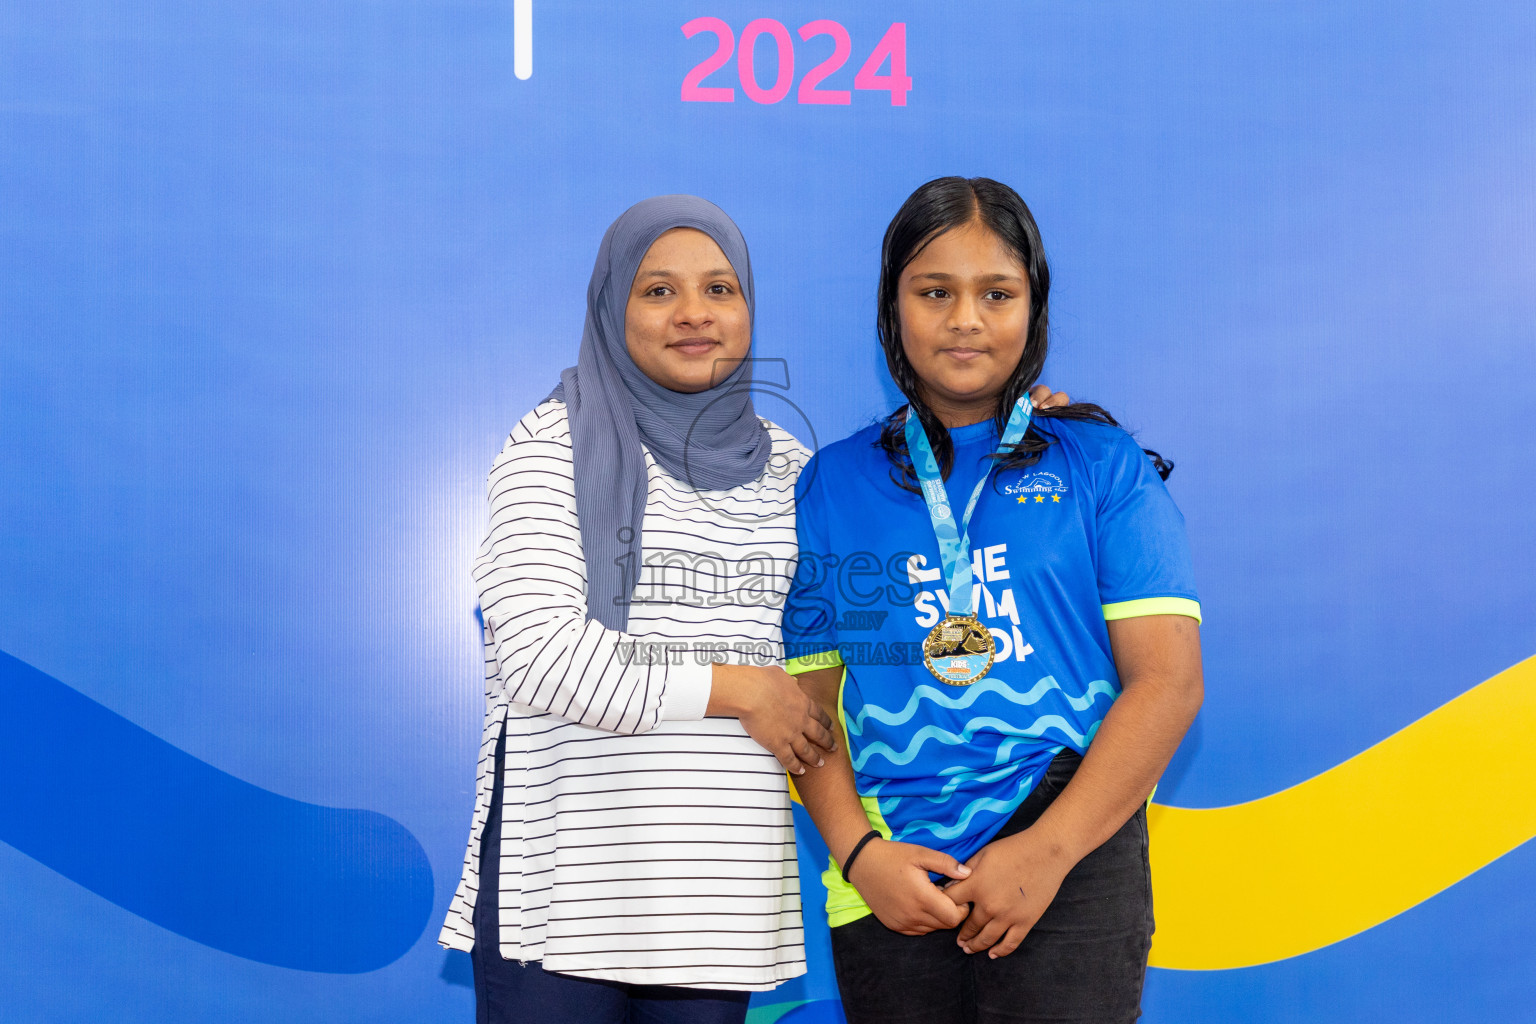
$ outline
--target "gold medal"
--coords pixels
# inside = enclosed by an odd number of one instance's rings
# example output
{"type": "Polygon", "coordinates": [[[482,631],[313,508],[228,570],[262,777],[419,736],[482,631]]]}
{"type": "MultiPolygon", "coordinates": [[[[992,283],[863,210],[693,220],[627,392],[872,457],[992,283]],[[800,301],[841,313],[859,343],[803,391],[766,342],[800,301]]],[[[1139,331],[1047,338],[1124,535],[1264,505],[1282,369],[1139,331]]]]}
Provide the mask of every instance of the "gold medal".
{"type": "Polygon", "coordinates": [[[994,640],[989,630],[980,624],[975,616],[948,615],[933,627],[923,645],[925,665],[933,675],[943,683],[959,686],[969,685],[984,677],[992,665],[996,650],[994,640]]]}

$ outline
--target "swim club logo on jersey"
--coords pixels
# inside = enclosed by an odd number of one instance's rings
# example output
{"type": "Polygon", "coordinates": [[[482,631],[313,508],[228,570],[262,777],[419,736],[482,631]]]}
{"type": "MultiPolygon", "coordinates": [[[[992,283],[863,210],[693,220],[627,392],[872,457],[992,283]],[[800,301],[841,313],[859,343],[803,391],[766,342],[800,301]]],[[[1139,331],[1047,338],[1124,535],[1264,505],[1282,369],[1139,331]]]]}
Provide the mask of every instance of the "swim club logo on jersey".
{"type": "Polygon", "coordinates": [[[1060,504],[1064,496],[1069,493],[1069,488],[1057,474],[1047,471],[1036,471],[1005,485],[1002,489],[1004,493],[1015,498],[1018,504],[1060,504]]]}
{"type": "MultiPolygon", "coordinates": [[[[974,549],[971,556],[977,619],[1005,619],[1001,626],[985,625],[993,638],[996,650],[991,660],[993,664],[1010,661],[1021,662],[1035,651],[1022,634],[1017,599],[1011,585],[1004,583],[1011,578],[1006,559],[1007,547],[1006,543],[974,549]]],[[[914,623],[926,631],[938,624],[950,611],[949,595],[942,587],[934,590],[917,589],[913,599],[914,623]]],[[[907,559],[907,582],[919,586],[943,581],[940,567],[929,567],[927,557],[915,553],[907,559]]]]}

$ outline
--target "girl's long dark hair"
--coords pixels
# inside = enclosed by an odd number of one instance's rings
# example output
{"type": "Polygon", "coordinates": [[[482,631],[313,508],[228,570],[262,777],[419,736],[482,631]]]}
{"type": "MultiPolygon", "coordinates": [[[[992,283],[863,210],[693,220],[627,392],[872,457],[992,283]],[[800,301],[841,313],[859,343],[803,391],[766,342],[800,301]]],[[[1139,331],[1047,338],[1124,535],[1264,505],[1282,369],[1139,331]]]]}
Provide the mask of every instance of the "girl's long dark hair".
{"type": "MultiPolygon", "coordinates": [[[[993,418],[1000,434],[1016,402],[1036,383],[1048,355],[1048,301],[1050,274],[1039,230],[1027,205],[1011,187],[988,178],[943,177],[920,186],[901,207],[885,232],[877,300],[879,336],[891,377],[919,419],[929,439],[943,476],[947,479],[953,465],[954,449],[949,433],[921,396],[918,377],[904,349],[900,331],[899,284],[903,271],[936,236],[976,220],[996,234],[1028,274],[1030,309],[1028,332],[1023,356],[997,400],[993,418]]],[[[1009,450],[993,456],[1001,469],[1023,468],[1036,463],[1052,442],[1049,432],[1036,430],[1037,421],[1044,418],[1088,420],[1118,427],[1117,421],[1104,409],[1092,403],[1075,402],[1063,407],[1038,409],[1024,438],[1009,450]]],[[[917,482],[904,440],[905,407],[892,414],[883,425],[878,443],[893,464],[892,479],[902,488],[917,492],[917,482]]],[[[1164,480],[1174,466],[1155,453],[1147,451],[1164,480]]]]}

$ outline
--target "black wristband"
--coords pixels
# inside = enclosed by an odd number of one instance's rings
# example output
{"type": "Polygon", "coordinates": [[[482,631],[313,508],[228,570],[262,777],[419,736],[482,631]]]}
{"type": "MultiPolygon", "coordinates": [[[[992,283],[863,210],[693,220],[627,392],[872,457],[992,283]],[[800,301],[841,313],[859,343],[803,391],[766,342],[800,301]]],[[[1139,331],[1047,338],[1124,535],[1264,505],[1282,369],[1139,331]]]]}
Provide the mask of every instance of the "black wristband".
{"type": "Polygon", "coordinates": [[[857,842],[841,867],[841,874],[844,881],[850,884],[849,871],[856,858],[865,846],[873,839],[880,838],[880,832],[872,829],[857,842]]]}

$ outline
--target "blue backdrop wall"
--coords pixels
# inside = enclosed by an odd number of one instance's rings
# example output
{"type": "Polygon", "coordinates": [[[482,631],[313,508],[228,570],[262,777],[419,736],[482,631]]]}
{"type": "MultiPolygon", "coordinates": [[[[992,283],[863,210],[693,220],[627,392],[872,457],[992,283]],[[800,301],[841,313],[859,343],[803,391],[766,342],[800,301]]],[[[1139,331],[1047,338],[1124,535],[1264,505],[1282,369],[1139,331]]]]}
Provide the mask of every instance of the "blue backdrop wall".
{"type": "MultiPolygon", "coordinates": [[[[656,192],[698,192],[734,214],[752,245],[759,286],[758,354],[787,360],[790,388],[760,406],[814,446],[858,428],[894,403],[873,339],[873,292],[882,227],[911,188],[937,174],[991,175],[1015,185],[1035,209],[1054,265],[1052,385],[1104,404],[1179,465],[1170,485],[1188,520],[1204,606],[1208,701],[1158,797],[1191,808],[1242,804],[1305,783],[1536,653],[1536,244],[1536,9],[1521,3],[852,3],[844,0],[576,5],[524,0],[231,0],[221,3],[61,1],[0,6],[0,1020],[467,1022],[473,1012],[467,960],[434,945],[467,837],[482,698],[470,560],[482,526],[484,474],[509,428],[575,359],[586,279],[601,231],[629,203],[656,192]]],[[[1536,927],[1525,896],[1536,870],[1536,782],[1523,772],[1498,782],[1497,847],[1344,939],[1266,964],[1151,971],[1145,1018],[1154,1022],[1535,1021],[1536,927]]],[[[813,974],[755,1001],[756,1021],[835,1019],[824,935],[812,935],[813,974]]],[[[1475,755],[1428,767],[1473,794],[1494,784],[1475,755]]],[[[1529,671],[1506,718],[1536,724],[1529,671]]],[[[801,843],[812,919],[818,851],[809,835],[801,843]]],[[[1404,809],[1458,819],[1456,800],[1404,809]]]]}

